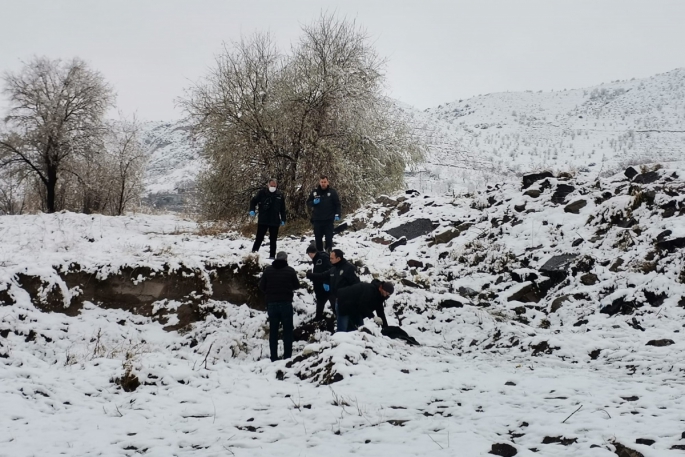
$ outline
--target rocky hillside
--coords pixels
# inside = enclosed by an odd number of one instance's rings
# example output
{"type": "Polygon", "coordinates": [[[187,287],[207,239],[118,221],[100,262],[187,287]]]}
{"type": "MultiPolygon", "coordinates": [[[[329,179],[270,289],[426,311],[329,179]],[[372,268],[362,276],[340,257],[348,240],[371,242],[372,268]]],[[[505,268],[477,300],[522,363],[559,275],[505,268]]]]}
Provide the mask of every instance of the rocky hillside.
{"type": "Polygon", "coordinates": [[[271,364],[267,358],[266,317],[253,285],[265,261],[247,254],[252,240],[170,216],[115,218],[64,213],[0,218],[0,301],[0,400],[6,413],[0,417],[2,451],[11,455],[56,453],[87,455],[100,452],[128,455],[272,455],[276,453],[443,455],[458,449],[467,455],[508,455],[649,456],[678,455],[685,447],[682,405],[685,296],[685,162],[630,168],[606,178],[590,174],[541,172],[454,197],[413,191],[383,198],[344,220],[335,241],[358,266],[363,280],[379,277],[398,284],[386,307],[390,325],[400,325],[419,345],[386,337],[372,321],[355,333],[334,335],[311,321],[315,305],[303,273],[310,267],[304,251],[311,235],[284,237],[280,242],[306,286],[295,296],[296,358],[271,364]],[[33,439],[36,423],[49,432],[40,440],[33,439]]]}

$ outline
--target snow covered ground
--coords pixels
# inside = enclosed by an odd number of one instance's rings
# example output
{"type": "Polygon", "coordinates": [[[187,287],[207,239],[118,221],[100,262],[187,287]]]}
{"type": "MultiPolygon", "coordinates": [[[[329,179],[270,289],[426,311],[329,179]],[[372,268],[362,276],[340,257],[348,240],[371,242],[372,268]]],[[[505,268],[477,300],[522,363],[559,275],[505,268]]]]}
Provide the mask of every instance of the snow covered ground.
{"type": "MultiPolygon", "coordinates": [[[[252,242],[234,233],[211,235],[191,221],[174,216],[133,215],[119,218],[66,213],[0,218],[0,295],[9,305],[0,307],[0,456],[85,455],[215,456],[238,455],[487,455],[494,444],[506,444],[522,455],[613,456],[625,446],[647,456],[680,455],[685,444],[685,371],[683,329],[685,310],[685,233],[685,163],[672,162],[650,175],[651,166],[631,181],[622,174],[596,180],[590,172],[540,178],[523,190],[519,179],[454,197],[411,193],[385,198],[345,219],[359,230],[344,232],[335,239],[348,258],[359,262],[363,281],[378,276],[398,284],[386,307],[391,326],[399,324],[422,344],[417,347],[383,337],[375,323],[367,322],[366,331],[340,335],[317,332],[307,341],[296,342],[294,360],[269,363],[265,313],[243,304],[209,300],[225,317],[211,316],[177,332],[166,332],[158,321],[119,309],[104,309],[88,302],[77,316],[41,312],[17,280],[19,274],[41,276],[45,286],[60,287],[67,302],[80,296],[61,279],[65,267],[73,263],[104,278],[130,266],[145,266],[154,271],[243,262],[252,242]],[[421,218],[430,219],[438,228],[390,249],[388,230],[421,218]],[[555,273],[543,274],[547,261],[561,254],[577,255],[555,273]],[[134,391],[123,390],[130,374],[141,382],[134,391]]],[[[309,266],[304,252],[308,239],[287,236],[278,242],[302,277],[309,266]]],[[[311,294],[302,289],[295,298],[296,327],[309,321],[315,312],[311,294]]]]}

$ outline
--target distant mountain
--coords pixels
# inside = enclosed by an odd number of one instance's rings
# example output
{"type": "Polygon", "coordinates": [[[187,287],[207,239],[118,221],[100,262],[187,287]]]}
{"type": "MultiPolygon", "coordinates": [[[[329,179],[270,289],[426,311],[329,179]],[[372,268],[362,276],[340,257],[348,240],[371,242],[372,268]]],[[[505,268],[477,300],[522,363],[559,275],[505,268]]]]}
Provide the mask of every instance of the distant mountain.
{"type": "Polygon", "coordinates": [[[464,180],[474,179],[473,169],[494,180],[500,174],[517,174],[534,169],[549,168],[557,170],[578,169],[600,172],[628,164],[682,159],[685,155],[685,69],[677,69],[651,78],[619,81],[582,89],[546,92],[512,92],[488,94],[457,101],[419,112],[401,109],[412,121],[428,145],[430,152],[424,167],[432,176],[454,181],[456,188],[464,180]]]}
{"type": "MultiPolygon", "coordinates": [[[[628,164],[685,159],[685,69],[677,69],[651,78],[619,81],[581,89],[545,92],[510,92],[481,95],[420,111],[400,102],[395,103],[398,115],[408,120],[428,146],[426,161],[417,171],[408,173],[408,185],[426,192],[472,191],[487,183],[500,181],[503,177],[543,168],[559,171],[573,169],[606,174],[628,164]]],[[[176,209],[186,204],[193,190],[196,176],[203,165],[198,146],[191,142],[188,123],[149,123],[144,137],[153,154],[147,172],[148,203],[161,208],[176,209]]]]}

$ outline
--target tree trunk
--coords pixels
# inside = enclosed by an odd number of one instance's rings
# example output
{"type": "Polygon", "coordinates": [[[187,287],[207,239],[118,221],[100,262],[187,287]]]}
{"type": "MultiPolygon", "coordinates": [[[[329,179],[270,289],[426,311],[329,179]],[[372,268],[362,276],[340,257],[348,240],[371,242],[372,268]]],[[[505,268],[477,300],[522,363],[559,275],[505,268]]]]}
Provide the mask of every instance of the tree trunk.
{"type": "Polygon", "coordinates": [[[57,167],[49,167],[47,174],[47,182],[45,183],[47,192],[46,199],[46,207],[48,213],[53,213],[56,211],[56,207],[55,203],[56,197],[57,171],[57,167]]]}

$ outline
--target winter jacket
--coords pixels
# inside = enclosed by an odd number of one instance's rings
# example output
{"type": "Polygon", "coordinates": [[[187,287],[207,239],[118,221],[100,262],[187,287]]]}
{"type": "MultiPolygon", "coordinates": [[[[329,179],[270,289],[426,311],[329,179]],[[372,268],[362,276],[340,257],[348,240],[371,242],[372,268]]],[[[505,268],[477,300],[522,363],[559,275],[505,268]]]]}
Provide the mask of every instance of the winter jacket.
{"type": "Polygon", "coordinates": [[[384,305],[385,299],[381,294],[379,290],[381,282],[374,279],[371,283],[361,282],[339,290],[337,297],[338,311],[341,315],[355,316],[365,318],[373,317],[374,313],[383,320],[383,328],[388,326],[387,320],[384,311],[384,305]]]}
{"type": "Polygon", "coordinates": [[[312,190],[306,202],[307,206],[312,209],[311,222],[333,222],[336,215],[341,215],[341,206],[337,191],[329,186],[326,190],[322,190],[320,186],[319,186],[313,190],[312,190]],[[316,198],[320,200],[318,204],[313,203],[316,198]]]}
{"type": "Polygon", "coordinates": [[[272,226],[277,226],[286,221],[286,213],[285,198],[282,192],[278,189],[274,192],[270,192],[267,188],[263,188],[251,199],[249,211],[254,211],[258,208],[258,224],[272,226]]]}
{"type": "Polygon", "coordinates": [[[356,267],[345,259],[342,259],[328,270],[321,273],[308,273],[307,277],[313,281],[317,280],[321,280],[328,283],[330,287],[330,292],[332,296],[336,296],[339,290],[360,282],[356,272],[356,267]]]}
{"type": "Polygon", "coordinates": [[[263,273],[259,283],[260,290],[265,293],[267,303],[282,302],[293,302],[293,292],[301,286],[296,273],[292,267],[288,266],[287,261],[281,259],[277,259],[269,266],[267,266],[263,273]]]}
{"type": "MultiPolygon", "coordinates": [[[[313,266],[312,273],[320,273],[327,272],[331,267],[330,259],[329,258],[329,254],[325,252],[317,252],[312,260],[313,266]]],[[[319,279],[313,279],[312,281],[314,285],[314,291],[316,296],[320,297],[328,295],[330,291],[328,292],[325,291],[323,285],[324,283],[328,284],[328,278],[319,277],[319,279]]]]}

